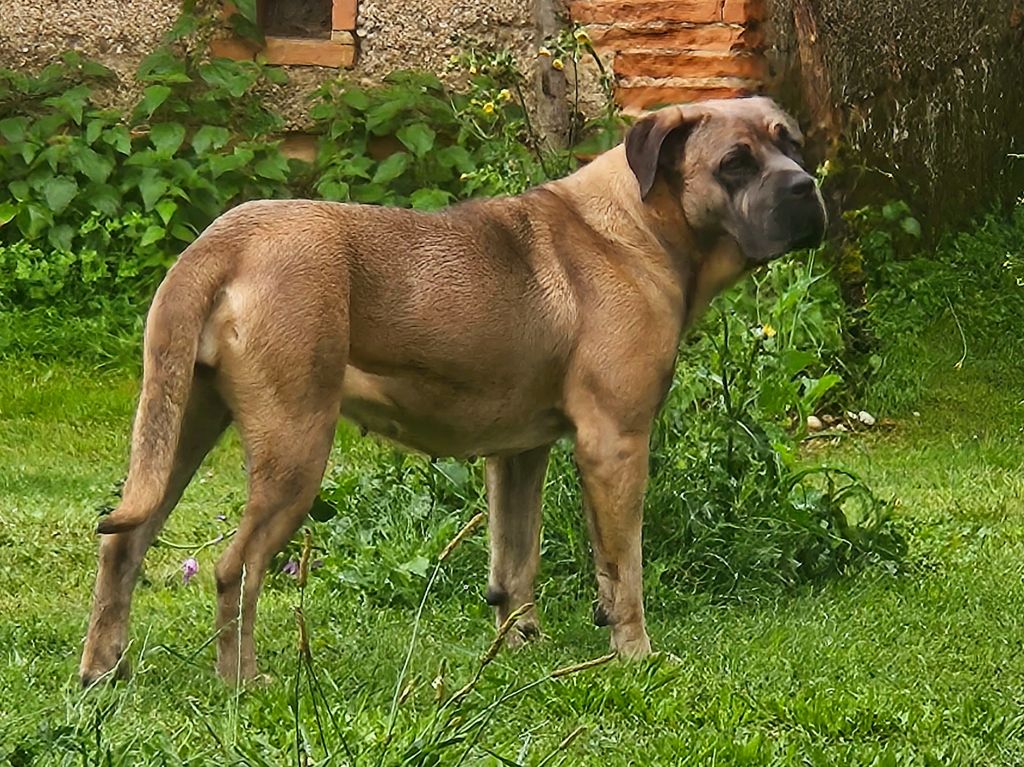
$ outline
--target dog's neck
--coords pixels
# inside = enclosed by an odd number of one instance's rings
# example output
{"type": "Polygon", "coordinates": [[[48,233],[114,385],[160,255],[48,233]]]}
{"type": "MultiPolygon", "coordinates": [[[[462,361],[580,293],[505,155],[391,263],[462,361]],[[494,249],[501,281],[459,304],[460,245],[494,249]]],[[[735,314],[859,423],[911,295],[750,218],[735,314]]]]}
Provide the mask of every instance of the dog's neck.
{"type": "Polygon", "coordinates": [[[662,180],[656,183],[646,201],[641,200],[638,183],[626,160],[624,146],[620,145],[596,157],[592,162],[569,176],[546,185],[551,190],[570,197],[578,202],[577,209],[588,225],[632,257],[643,259],[645,269],[654,269],[656,274],[673,281],[681,297],[680,312],[684,329],[693,323],[707,308],[715,296],[739,280],[747,272],[747,261],[736,242],[726,236],[704,241],[689,228],[678,193],[662,180]]]}

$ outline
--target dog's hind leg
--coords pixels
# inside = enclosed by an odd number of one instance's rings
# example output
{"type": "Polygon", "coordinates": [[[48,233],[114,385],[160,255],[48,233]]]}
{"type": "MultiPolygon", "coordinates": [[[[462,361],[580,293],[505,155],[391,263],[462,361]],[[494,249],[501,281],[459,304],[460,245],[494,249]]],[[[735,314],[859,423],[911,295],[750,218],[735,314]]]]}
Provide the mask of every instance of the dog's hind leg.
{"type": "Polygon", "coordinates": [[[80,666],[80,680],[87,687],[108,674],[124,677],[129,673],[128,660],[123,657],[127,644],[129,616],[133,589],[146,551],[201,463],[231,420],[229,411],[214,388],[208,371],[198,371],[192,382],[170,479],[160,506],[148,520],[134,530],[105,536],[100,540],[98,570],[95,586],[91,616],[80,666]]]}
{"type": "Polygon", "coordinates": [[[252,678],[258,673],[253,635],[257,602],[268,566],[303,522],[315,499],[330,451],[338,417],[341,380],[337,380],[338,394],[324,400],[302,387],[275,395],[267,390],[253,391],[261,400],[258,406],[238,416],[238,423],[247,454],[249,493],[237,534],[216,564],[218,649],[217,671],[226,682],[233,683],[252,678]]]}
{"type": "MultiPolygon", "coordinates": [[[[539,565],[541,512],[543,484],[551,446],[543,446],[521,454],[488,458],[486,462],[486,483],[489,512],[490,568],[487,601],[495,607],[498,627],[520,606],[534,601],[534,585],[539,565]]],[[[535,607],[518,619],[515,630],[508,635],[507,643],[515,647],[540,633],[535,607]]]]}

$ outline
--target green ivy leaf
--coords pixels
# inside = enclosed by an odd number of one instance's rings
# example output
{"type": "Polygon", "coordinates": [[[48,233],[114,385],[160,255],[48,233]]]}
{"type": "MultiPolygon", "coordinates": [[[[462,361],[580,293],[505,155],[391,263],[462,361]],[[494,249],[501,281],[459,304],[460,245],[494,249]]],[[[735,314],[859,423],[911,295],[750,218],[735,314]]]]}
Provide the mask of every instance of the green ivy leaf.
{"type": "Polygon", "coordinates": [[[286,158],[281,155],[274,155],[276,156],[267,157],[257,162],[254,168],[256,174],[260,177],[278,181],[283,181],[287,180],[287,173],[288,167],[286,158]]]}
{"type": "Polygon", "coordinates": [[[105,183],[99,184],[91,184],[83,191],[93,209],[97,210],[107,216],[112,217],[116,216],[120,212],[121,196],[113,186],[105,183]]]}
{"type": "Polygon", "coordinates": [[[168,199],[164,199],[156,204],[155,208],[158,214],[163,221],[165,225],[169,223],[171,219],[178,209],[178,204],[172,200],[168,199]]]}
{"type": "Polygon", "coordinates": [[[101,79],[111,78],[115,76],[115,72],[111,69],[100,63],[92,60],[85,60],[81,62],[81,70],[84,76],[101,79]]]}
{"type": "Polygon", "coordinates": [[[161,48],[146,56],[139,65],[136,74],[137,79],[146,82],[175,83],[186,83],[191,82],[191,78],[187,75],[185,62],[171,50],[167,48],[161,48]]]}
{"type": "Polygon", "coordinates": [[[394,128],[394,121],[398,115],[408,104],[405,98],[400,97],[381,103],[366,112],[366,129],[376,135],[382,135],[391,132],[394,128]]]}
{"type": "Polygon", "coordinates": [[[240,13],[235,13],[229,19],[229,23],[232,30],[237,37],[247,39],[255,42],[261,46],[265,44],[265,39],[263,31],[260,25],[253,19],[248,18],[240,13]]]}
{"type": "Polygon", "coordinates": [[[83,147],[71,156],[71,162],[74,168],[95,182],[105,182],[110,175],[114,166],[113,162],[89,147],[83,147]]]}
{"type": "Polygon", "coordinates": [[[808,350],[790,349],[780,353],[780,361],[782,369],[786,377],[789,378],[800,372],[817,361],[817,356],[808,350]]]}
{"type": "Polygon", "coordinates": [[[24,140],[26,133],[26,126],[29,119],[21,115],[0,120],[0,136],[9,143],[16,143],[24,140]]]}
{"type": "Polygon", "coordinates": [[[147,211],[152,210],[156,204],[168,189],[168,184],[166,180],[158,174],[156,170],[147,169],[139,183],[139,189],[143,199],[144,206],[147,211]]]}
{"type": "Polygon", "coordinates": [[[264,75],[269,82],[278,85],[284,85],[288,83],[289,79],[287,73],[282,67],[274,66],[267,66],[262,69],[264,75]]]}
{"type": "Polygon", "coordinates": [[[4,202],[0,204],[0,227],[10,222],[15,217],[18,212],[18,206],[12,203],[4,202]]]}
{"type": "Polygon", "coordinates": [[[398,566],[398,569],[402,572],[424,578],[427,574],[430,568],[430,561],[422,555],[417,555],[416,557],[398,566]]]}
{"type": "Polygon", "coordinates": [[[317,185],[317,190],[321,197],[328,200],[341,201],[346,201],[350,199],[350,188],[348,183],[333,181],[326,181],[317,185]]]}
{"type": "Polygon", "coordinates": [[[66,90],[62,94],[45,99],[43,103],[54,107],[72,119],[76,125],[81,125],[84,108],[89,99],[90,91],[89,86],[79,85],[66,90]]]}
{"type": "Polygon", "coordinates": [[[51,212],[45,208],[35,203],[27,203],[18,213],[16,219],[18,227],[24,237],[30,240],[35,239],[47,228],[52,225],[53,219],[51,212]]]}
{"type": "Polygon", "coordinates": [[[147,247],[163,239],[166,234],[166,230],[162,227],[155,225],[150,225],[143,234],[139,242],[139,247],[147,247]]]}
{"type": "Polygon", "coordinates": [[[38,147],[34,144],[28,141],[26,141],[21,143],[20,148],[20,155],[26,165],[30,165],[36,156],[38,147]]]}
{"type": "Polygon", "coordinates": [[[910,213],[909,205],[902,201],[893,201],[882,206],[882,216],[886,221],[894,222],[901,217],[910,213]]]}
{"type": "Polygon", "coordinates": [[[372,179],[372,183],[377,184],[385,184],[401,176],[408,166],[409,156],[406,152],[400,152],[391,155],[382,161],[378,167],[372,179]]]}
{"type": "Polygon", "coordinates": [[[257,5],[256,0],[235,0],[235,6],[237,9],[238,13],[248,20],[256,24],[258,20],[257,13],[257,5]]]}
{"type": "Polygon", "coordinates": [[[159,153],[165,157],[171,157],[179,149],[185,138],[185,127],[179,123],[172,122],[168,123],[158,123],[151,128],[150,139],[153,145],[159,153]]]}
{"type": "Polygon", "coordinates": [[[210,149],[219,149],[225,146],[230,139],[230,132],[224,127],[206,125],[198,129],[192,139],[192,146],[196,153],[200,155],[204,154],[210,149]]]}
{"type": "Polygon", "coordinates": [[[78,183],[73,179],[66,176],[56,176],[49,180],[43,188],[44,197],[50,210],[55,214],[63,212],[78,193],[78,183]]]}
{"type": "Polygon", "coordinates": [[[475,164],[472,155],[463,146],[453,145],[439,150],[436,154],[438,162],[444,167],[449,169],[453,167],[462,173],[467,173],[475,170],[475,164]]]}
{"type": "Polygon", "coordinates": [[[47,235],[47,239],[50,245],[57,251],[70,252],[72,249],[72,242],[75,231],[69,224],[61,223],[49,228],[47,235]]]}
{"type": "Polygon", "coordinates": [[[395,136],[417,157],[423,157],[433,148],[436,135],[432,129],[423,123],[415,123],[399,128],[395,136]]]}
{"type": "Polygon", "coordinates": [[[907,234],[915,238],[920,238],[922,234],[921,226],[918,220],[911,216],[907,216],[902,220],[901,225],[902,230],[907,234]]]}
{"type": "Polygon", "coordinates": [[[114,148],[121,154],[127,156],[131,154],[131,138],[128,129],[123,125],[117,125],[104,132],[103,137],[103,141],[114,148]]]}
{"type": "Polygon", "coordinates": [[[838,374],[828,374],[819,379],[804,378],[804,386],[805,388],[803,398],[805,405],[809,408],[813,408],[818,401],[831,389],[843,380],[838,374]]]}
{"type": "Polygon", "coordinates": [[[163,85],[152,85],[144,89],[143,98],[137,106],[134,114],[144,119],[148,120],[159,107],[165,102],[172,92],[170,87],[163,85]]]}
{"type": "Polygon", "coordinates": [[[91,119],[86,123],[85,138],[86,143],[91,145],[99,138],[106,124],[105,120],[99,119],[91,119]]]}
{"type": "Polygon", "coordinates": [[[170,229],[170,234],[177,239],[186,243],[191,243],[196,238],[196,234],[187,226],[183,224],[176,224],[170,229]]]}
{"type": "Polygon", "coordinates": [[[346,88],[339,96],[340,100],[353,109],[359,111],[364,111],[369,108],[371,101],[369,96],[364,90],[357,88],[346,88]]]}
{"type": "Polygon", "coordinates": [[[255,82],[256,78],[250,70],[245,69],[237,62],[226,59],[216,59],[200,66],[200,74],[204,81],[212,87],[225,89],[233,98],[239,98],[244,95],[250,86],[255,82]]]}
{"type": "Polygon", "coordinates": [[[432,188],[419,189],[412,193],[410,200],[413,208],[423,210],[434,210],[439,209],[447,205],[454,197],[448,192],[440,189],[432,188]]]}
{"type": "Polygon", "coordinates": [[[228,172],[238,169],[247,163],[245,158],[235,153],[230,155],[217,155],[210,158],[209,163],[210,173],[216,178],[228,172]]]}
{"type": "Polygon", "coordinates": [[[10,182],[7,186],[12,196],[19,202],[23,202],[29,199],[31,192],[28,182],[22,179],[21,179],[10,182]]]}

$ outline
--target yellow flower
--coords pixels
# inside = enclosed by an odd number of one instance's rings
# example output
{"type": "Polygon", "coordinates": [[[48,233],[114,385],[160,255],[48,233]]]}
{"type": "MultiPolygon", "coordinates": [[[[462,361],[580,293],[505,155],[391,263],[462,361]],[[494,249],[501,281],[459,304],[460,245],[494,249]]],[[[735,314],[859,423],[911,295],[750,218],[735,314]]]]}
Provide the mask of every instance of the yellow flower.
{"type": "Polygon", "coordinates": [[[772,338],[777,335],[777,331],[773,326],[769,324],[765,324],[762,328],[762,332],[765,338],[772,338]]]}
{"type": "Polygon", "coordinates": [[[587,33],[584,29],[580,28],[575,31],[574,36],[577,42],[584,45],[590,43],[590,39],[587,33]]]}
{"type": "Polygon", "coordinates": [[[543,57],[551,57],[551,51],[545,47],[539,47],[537,55],[543,57]]]}
{"type": "Polygon", "coordinates": [[[508,89],[501,89],[498,95],[499,100],[506,102],[510,101],[512,99],[512,95],[508,89]]]}
{"type": "Polygon", "coordinates": [[[484,113],[489,115],[494,113],[495,109],[494,102],[488,101],[483,105],[482,109],[484,113]]]}
{"type": "Polygon", "coordinates": [[[552,60],[551,66],[556,70],[560,71],[564,69],[564,64],[561,58],[556,58],[552,60]]]}
{"type": "Polygon", "coordinates": [[[478,73],[478,69],[475,65],[471,65],[468,70],[470,74],[475,75],[478,73]]]}

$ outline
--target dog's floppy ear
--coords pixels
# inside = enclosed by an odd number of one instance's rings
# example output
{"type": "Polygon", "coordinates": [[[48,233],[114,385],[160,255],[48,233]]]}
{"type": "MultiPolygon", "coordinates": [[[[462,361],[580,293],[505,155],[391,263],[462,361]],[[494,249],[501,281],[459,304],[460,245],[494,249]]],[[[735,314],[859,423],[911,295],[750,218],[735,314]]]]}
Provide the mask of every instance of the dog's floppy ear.
{"type": "MultiPolygon", "coordinates": [[[[625,147],[627,163],[637,179],[640,187],[641,199],[645,199],[654,185],[661,160],[662,149],[667,138],[678,131],[689,132],[701,119],[703,114],[694,108],[675,107],[654,112],[637,121],[626,134],[625,147]]],[[[681,147],[685,139],[679,143],[681,147]]]]}

